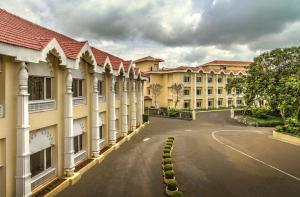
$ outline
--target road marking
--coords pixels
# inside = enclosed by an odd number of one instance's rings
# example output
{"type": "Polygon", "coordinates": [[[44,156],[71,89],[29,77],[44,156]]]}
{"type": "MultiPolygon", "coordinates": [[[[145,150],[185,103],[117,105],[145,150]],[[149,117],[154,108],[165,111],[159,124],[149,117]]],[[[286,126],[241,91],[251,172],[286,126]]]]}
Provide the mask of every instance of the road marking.
{"type": "Polygon", "coordinates": [[[188,129],[183,131],[187,132],[191,132],[193,130],[188,129]]]}
{"type": "Polygon", "coordinates": [[[150,140],[150,138],[146,138],[142,140],[145,142],[147,141],[150,140]]]}
{"type": "Polygon", "coordinates": [[[220,131],[215,131],[211,133],[213,139],[219,143],[239,153],[260,163],[271,168],[284,174],[298,181],[300,181],[300,178],[297,177],[284,171],[269,164],[252,156],[237,149],[227,144],[226,144],[218,139],[215,135],[217,133],[224,131],[243,131],[250,132],[254,132],[256,131],[246,130],[218,130],[220,131]]]}

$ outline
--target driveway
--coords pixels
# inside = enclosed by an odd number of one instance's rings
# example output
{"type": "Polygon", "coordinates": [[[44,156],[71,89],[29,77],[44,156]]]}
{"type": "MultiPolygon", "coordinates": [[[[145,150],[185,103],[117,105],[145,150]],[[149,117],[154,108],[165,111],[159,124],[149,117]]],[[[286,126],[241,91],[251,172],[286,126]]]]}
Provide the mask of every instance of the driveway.
{"type": "Polygon", "coordinates": [[[122,145],[119,149],[108,156],[103,162],[84,174],[81,181],[61,192],[58,196],[92,196],[115,197],[123,196],[130,197],[146,197],[151,196],[156,197],[163,196],[164,186],[162,182],[161,158],[162,148],[168,135],[175,136],[173,156],[176,178],[180,188],[187,197],[210,196],[273,196],[300,196],[300,147],[275,140],[270,138],[272,128],[259,128],[242,126],[229,119],[229,112],[205,112],[197,114],[197,121],[185,121],[169,119],[150,118],[151,124],[149,125],[129,142],[122,145]]]}

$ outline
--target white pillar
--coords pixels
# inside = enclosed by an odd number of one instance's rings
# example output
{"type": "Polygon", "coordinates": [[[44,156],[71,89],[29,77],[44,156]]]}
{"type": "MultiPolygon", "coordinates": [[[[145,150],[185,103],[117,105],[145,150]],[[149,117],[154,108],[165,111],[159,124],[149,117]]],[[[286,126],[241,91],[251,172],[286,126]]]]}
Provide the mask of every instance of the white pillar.
{"type": "Polygon", "coordinates": [[[216,76],[216,105],[215,105],[217,109],[219,108],[218,101],[219,97],[218,93],[218,89],[219,85],[218,80],[219,75],[217,73],[216,76]]]}
{"type": "Polygon", "coordinates": [[[74,141],[73,136],[74,138],[73,123],[73,107],[72,86],[72,78],[71,71],[72,70],[68,69],[65,81],[66,82],[65,103],[65,109],[64,113],[65,117],[64,130],[64,164],[65,172],[66,176],[72,176],[74,173],[74,144],[73,146],[74,141]]]}
{"type": "Polygon", "coordinates": [[[122,135],[125,136],[128,134],[128,106],[127,108],[128,104],[128,93],[127,80],[124,76],[123,83],[123,95],[122,93],[123,98],[122,109],[123,107],[122,111],[123,115],[122,113],[122,125],[123,123],[122,130],[122,135]]]}
{"type": "Polygon", "coordinates": [[[31,183],[30,160],[30,155],[29,132],[29,122],[28,101],[29,97],[28,90],[28,77],[29,77],[25,62],[22,61],[18,76],[18,80],[19,92],[17,96],[17,142],[16,147],[17,145],[16,162],[16,196],[31,196],[31,183]]]}
{"type": "Polygon", "coordinates": [[[139,81],[139,103],[138,101],[139,107],[139,112],[138,114],[139,118],[139,122],[141,126],[143,123],[143,90],[142,81],[139,81]]]}
{"type": "Polygon", "coordinates": [[[234,102],[233,105],[235,107],[237,107],[237,101],[236,88],[234,88],[234,93],[233,97],[234,95],[233,102],[234,102]]]}
{"type": "Polygon", "coordinates": [[[132,114],[131,121],[132,130],[133,132],[136,128],[136,92],[135,85],[135,81],[133,78],[132,83],[132,89],[131,94],[132,94],[131,98],[132,96],[132,101],[131,105],[132,105],[131,109],[132,111],[131,116],[132,114]]]}
{"type": "Polygon", "coordinates": [[[109,140],[109,144],[111,144],[111,145],[116,143],[116,112],[115,95],[115,85],[116,81],[115,76],[111,75],[110,92],[110,125],[109,132],[110,130],[109,140]]]}
{"type": "Polygon", "coordinates": [[[99,111],[98,86],[98,80],[96,76],[96,74],[94,74],[93,79],[93,84],[92,103],[92,155],[93,157],[97,157],[99,156],[100,148],[100,144],[99,123],[99,111]]]}
{"type": "MultiPolygon", "coordinates": [[[[227,87],[225,90],[225,107],[228,108],[228,96],[227,87]]],[[[225,75],[225,82],[227,86],[227,75],[225,75]]]]}
{"type": "Polygon", "coordinates": [[[205,82],[205,87],[206,89],[205,94],[206,98],[205,101],[206,99],[205,104],[205,109],[208,109],[208,74],[205,74],[205,79],[206,77],[205,82]]]}

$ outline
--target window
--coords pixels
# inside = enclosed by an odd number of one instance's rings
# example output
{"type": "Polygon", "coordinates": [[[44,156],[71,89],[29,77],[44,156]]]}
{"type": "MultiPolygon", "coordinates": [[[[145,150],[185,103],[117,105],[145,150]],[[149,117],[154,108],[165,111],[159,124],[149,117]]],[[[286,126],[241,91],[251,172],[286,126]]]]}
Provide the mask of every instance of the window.
{"type": "Polygon", "coordinates": [[[82,97],[83,95],[83,80],[81,79],[73,79],[72,88],[73,93],[73,97],[82,97]]]}
{"type": "Polygon", "coordinates": [[[30,163],[31,173],[31,177],[33,177],[43,172],[47,169],[51,167],[52,167],[52,148],[50,147],[47,148],[42,150],[38,152],[34,153],[30,155],[30,163]]]}
{"type": "Polygon", "coordinates": [[[103,139],[103,128],[102,124],[99,128],[99,135],[100,139],[103,139]]]}
{"type": "Polygon", "coordinates": [[[241,89],[236,89],[236,93],[237,95],[241,94],[241,89]]]}
{"type": "Polygon", "coordinates": [[[212,100],[208,100],[208,106],[211,107],[213,106],[213,101],[212,100]]]}
{"type": "Polygon", "coordinates": [[[188,101],[184,101],[184,108],[186,109],[190,108],[190,102],[188,101]]]}
{"type": "Polygon", "coordinates": [[[48,77],[42,77],[30,76],[28,80],[28,90],[30,95],[29,98],[30,101],[37,100],[53,99],[52,98],[52,78],[48,77]]]}
{"type": "Polygon", "coordinates": [[[202,101],[201,100],[197,100],[197,104],[196,102],[197,108],[201,108],[202,104],[202,101]]]}
{"type": "Polygon", "coordinates": [[[212,88],[208,88],[207,92],[209,95],[212,94],[212,88]]]}
{"type": "Polygon", "coordinates": [[[232,104],[232,100],[228,100],[228,106],[231,106],[232,104]]]}
{"type": "Polygon", "coordinates": [[[218,106],[222,106],[222,99],[219,99],[218,102],[218,106]]]}
{"type": "Polygon", "coordinates": [[[213,79],[212,77],[208,77],[207,81],[208,79],[208,83],[212,83],[213,79]]]}
{"type": "Polygon", "coordinates": [[[190,77],[188,76],[184,76],[184,83],[186,83],[190,82],[190,77]]]}
{"type": "Polygon", "coordinates": [[[230,94],[231,94],[231,89],[227,90],[227,93],[230,94]]]}
{"type": "Polygon", "coordinates": [[[184,89],[184,95],[187,96],[190,94],[190,90],[188,89],[184,89]]]}
{"type": "Polygon", "coordinates": [[[242,100],[238,99],[237,101],[237,105],[242,105],[242,100]]]}
{"type": "Polygon", "coordinates": [[[218,77],[218,83],[222,83],[222,77],[218,77]]]}
{"type": "Polygon", "coordinates": [[[196,90],[196,94],[199,95],[201,95],[201,89],[200,88],[196,90]]]}
{"type": "Polygon", "coordinates": [[[115,82],[115,88],[114,86],[115,92],[117,95],[119,91],[119,83],[117,82],[115,82]]]}
{"type": "Polygon", "coordinates": [[[153,69],[151,65],[150,70],[151,72],[153,69]]]}
{"type": "Polygon", "coordinates": [[[83,134],[76,136],[72,139],[74,139],[74,154],[78,153],[79,151],[83,150],[83,134]]]}
{"type": "Polygon", "coordinates": [[[199,83],[202,81],[202,78],[199,76],[196,77],[196,82],[199,83]]]}
{"type": "Polygon", "coordinates": [[[98,95],[101,96],[103,95],[103,86],[104,82],[100,80],[98,80],[98,95]]]}
{"type": "Polygon", "coordinates": [[[222,94],[222,88],[218,88],[218,94],[222,94]]]}
{"type": "Polygon", "coordinates": [[[148,95],[152,94],[151,93],[151,91],[149,87],[148,89],[148,95]]]}

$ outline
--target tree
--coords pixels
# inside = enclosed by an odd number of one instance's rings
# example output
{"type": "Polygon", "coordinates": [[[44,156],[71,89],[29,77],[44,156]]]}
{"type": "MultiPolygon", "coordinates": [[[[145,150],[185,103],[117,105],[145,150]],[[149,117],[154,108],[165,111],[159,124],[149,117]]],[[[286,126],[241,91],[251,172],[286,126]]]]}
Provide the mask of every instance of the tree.
{"type": "Polygon", "coordinates": [[[160,93],[160,91],[162,87],[160,84],[154,83],[156,84],[151,84],[149,87],[151,91],[154,96],[154,99],[155,107],[157,107],[157,97],[160,93]]]}
{"type": "MultiPolygon", "coordinates": [[[[256,100],[265,100],[274,113],[280,113],[284,121],[287,117],[293,117],[299,120],[300,102],[300,47],[290,47],[292,48],[276,49],[266,52],[255,58],[253,63],[250,64],[247,72],[247,76],[242,80],[239,81],[246,99],[248,99],[248,106],[256,100]]],[[[228,88],[233,87],[238,83],[235,78],[228,86],[228,88]]]]}
{"type": "Polygon", "coordinates": [[[179,97],[183,96],[182,95],[183,89],[183,85],[178,83],[173,83],[175,84],[172,84],[171,88],[173,93],[176,94],[175,106],[175,110],[179,101],[179,97]]]}

